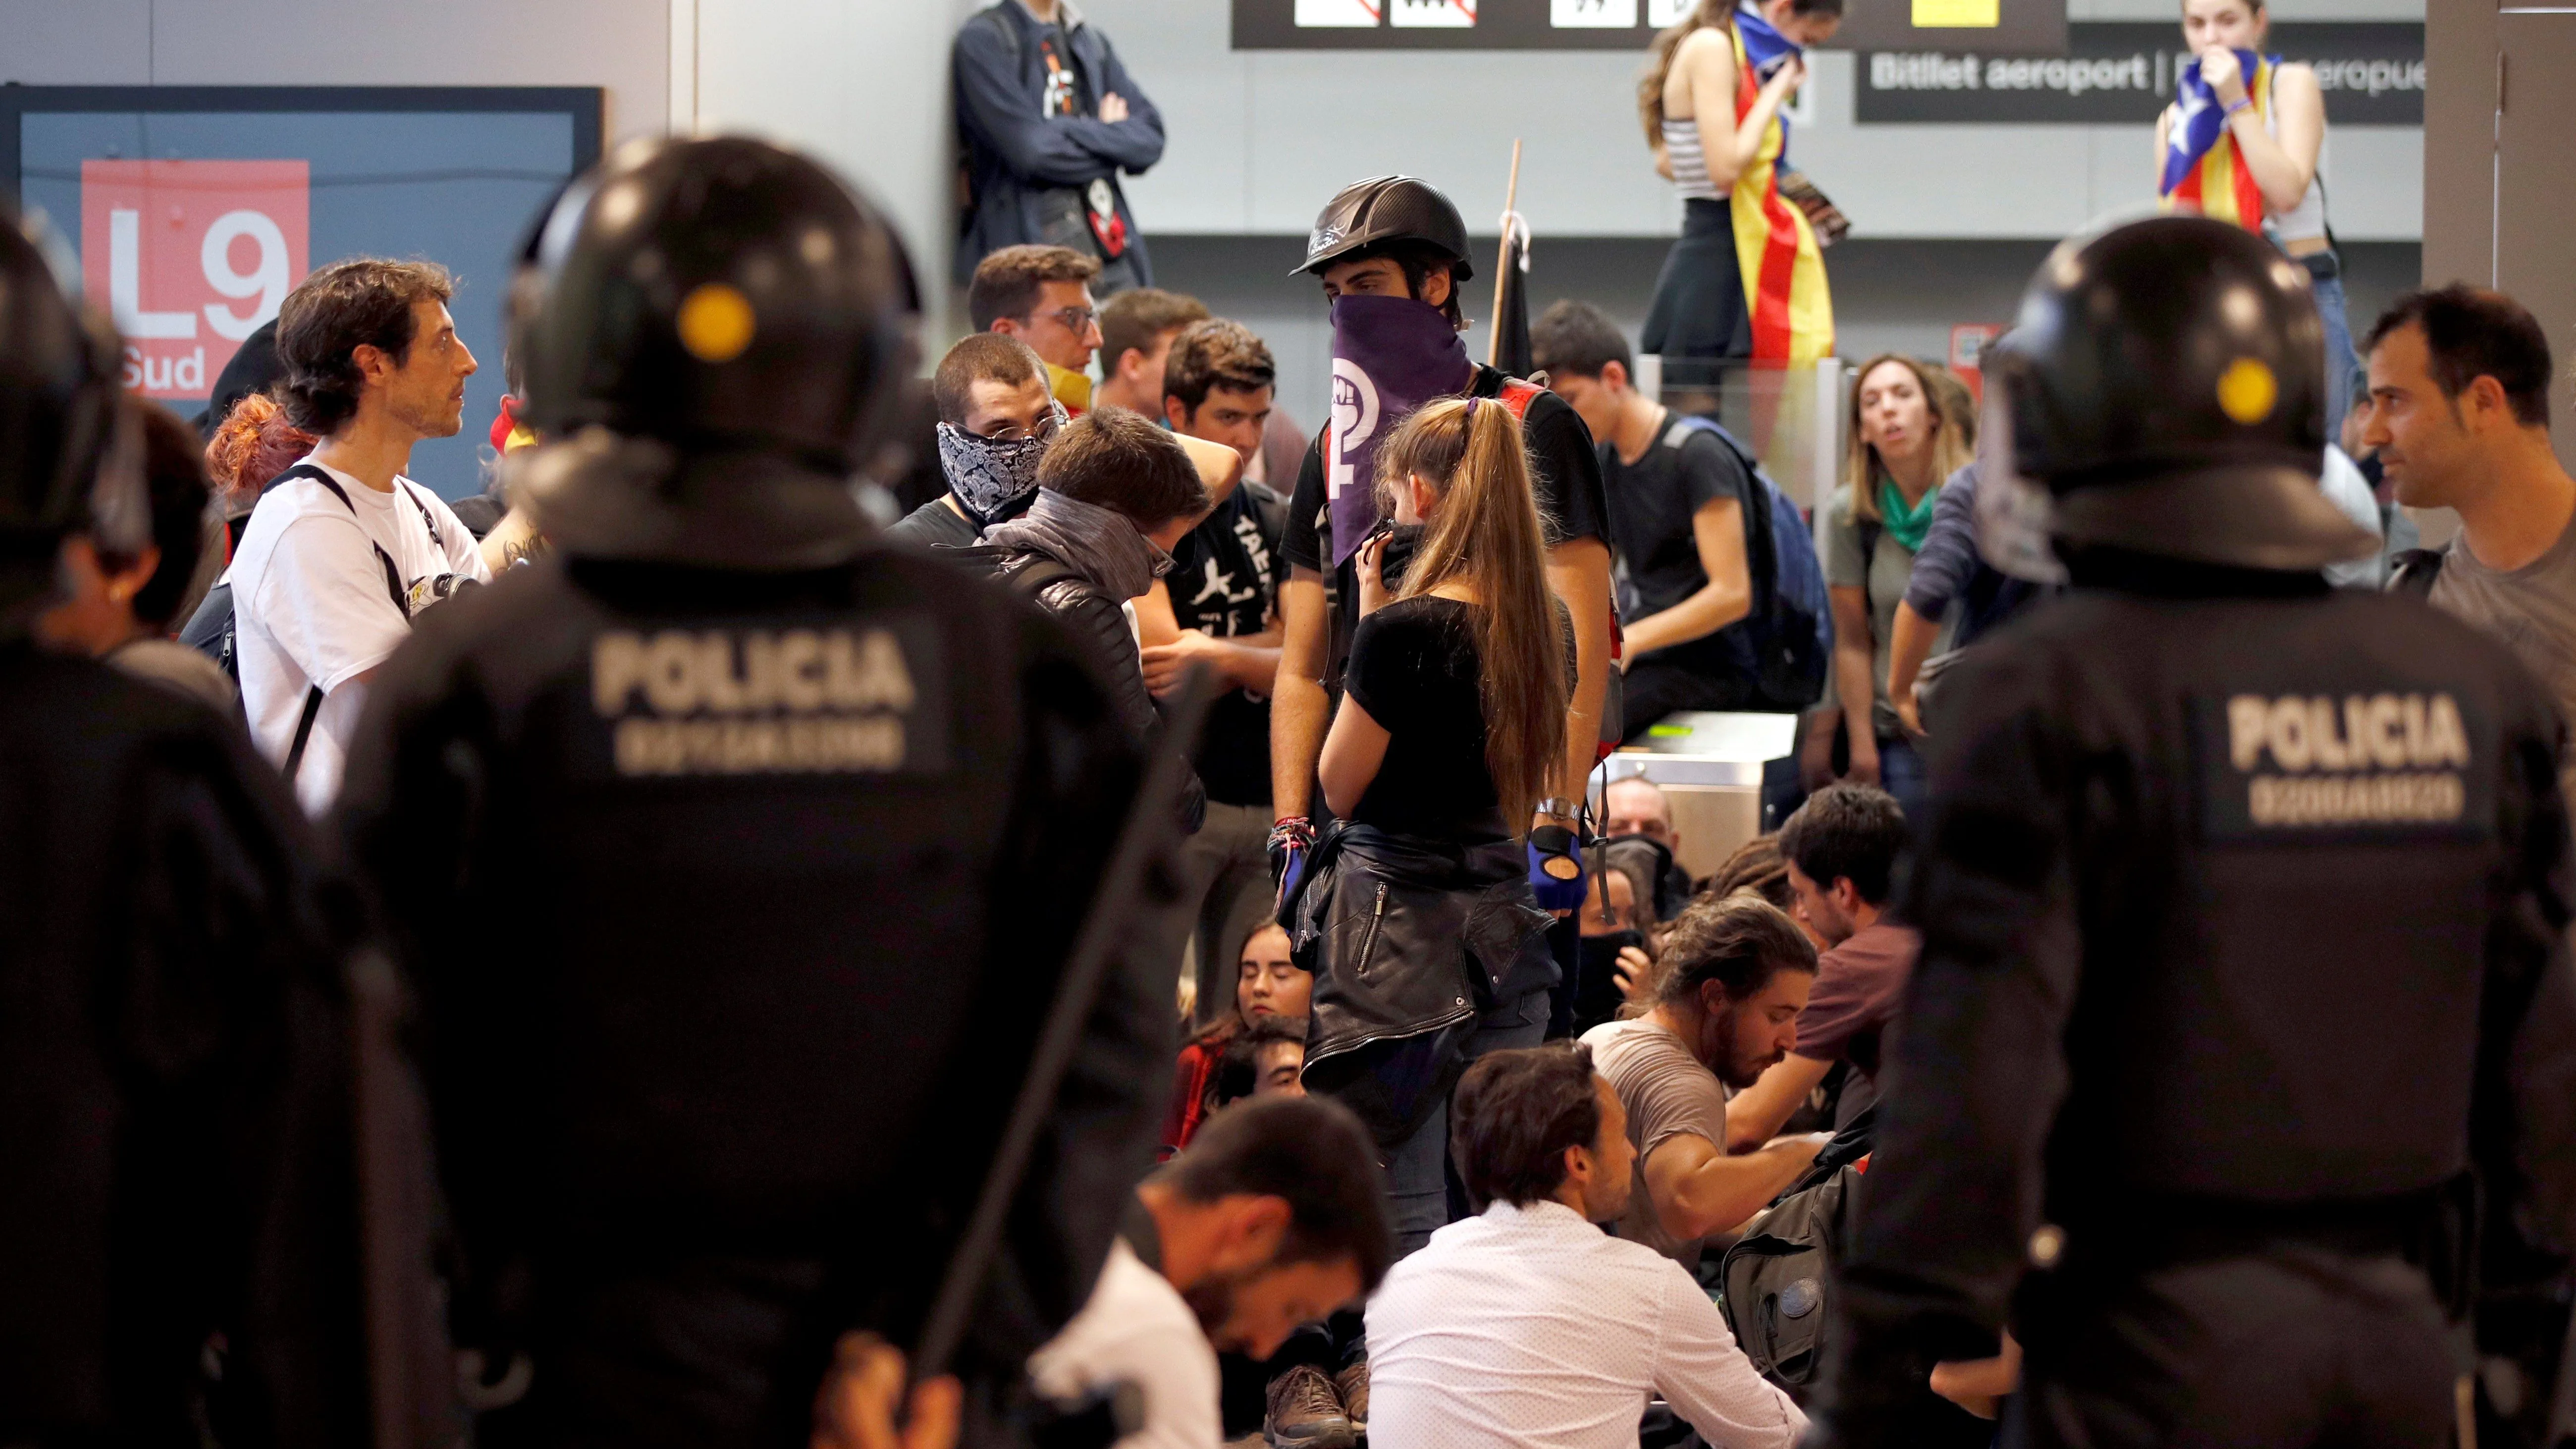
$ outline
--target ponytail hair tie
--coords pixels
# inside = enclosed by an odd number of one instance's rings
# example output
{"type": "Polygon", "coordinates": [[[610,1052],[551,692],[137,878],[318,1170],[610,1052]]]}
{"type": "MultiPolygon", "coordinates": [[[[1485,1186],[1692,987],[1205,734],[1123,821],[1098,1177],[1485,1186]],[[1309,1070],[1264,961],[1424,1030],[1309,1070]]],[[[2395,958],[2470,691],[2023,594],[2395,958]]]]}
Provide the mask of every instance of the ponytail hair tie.
{"type": "Polygon", "coordinates": [[[1482,398],[1475,396],[1470,396],[1466,401],[1464,420],[1467,425],[1471,427],[1475,410],[1482,398]]]}

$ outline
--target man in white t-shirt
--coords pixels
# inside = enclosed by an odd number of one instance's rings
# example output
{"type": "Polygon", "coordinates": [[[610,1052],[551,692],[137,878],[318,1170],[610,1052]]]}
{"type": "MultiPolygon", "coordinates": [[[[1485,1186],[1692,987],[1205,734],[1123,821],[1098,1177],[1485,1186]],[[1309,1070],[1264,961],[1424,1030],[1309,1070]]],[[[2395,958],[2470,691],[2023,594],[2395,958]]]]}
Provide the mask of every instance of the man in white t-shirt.
{"type": "Polygon", "coordinates": [[[1383,1177],[1366,1131],[1349,1111],[1329,1099],[1281,1096],[1242,1101],[1211,1117],[1184,1152],[1143,1183],[1085,1308],[1029,1360],[1030,1378],[1041,1392],[1060,1400],[1132,1386],[1141,1399],[1142,1424],[1118,1442],[1118,1449],[1215,1449],[1220,1437],[1218,1349],[1267,1360],[1294,1329],[1361,1302],[1386,1274],[1392,1251],[1383,1177]]]}
{"type": "Polygon", "coordinates": [[[282,303],[277,337],[285,375],[276,390],[291,420],[320,439],[313,453],[261,498],[228,569],[236,621],[236,654],[244,709],[261,752],[286,771],[306,812],[319,813],[334,799],[368,679],[409,635],[412,618],[468,581],[489,581],[471,533],[434,493],[402,476],[416,442],[460,431],[465,381],[478,368],[447,310],[451,278],[434,263],[355,258],[317,270],[282,303]]]}

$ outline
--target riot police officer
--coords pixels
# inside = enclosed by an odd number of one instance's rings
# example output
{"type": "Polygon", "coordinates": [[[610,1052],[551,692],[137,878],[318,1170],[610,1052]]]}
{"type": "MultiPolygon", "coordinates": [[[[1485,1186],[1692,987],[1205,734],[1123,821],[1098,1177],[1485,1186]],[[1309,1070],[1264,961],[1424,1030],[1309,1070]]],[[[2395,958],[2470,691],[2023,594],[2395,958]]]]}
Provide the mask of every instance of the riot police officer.
{"type": "MultiPolygon", "coordinates": [[[[422,1000],[423,1064],[457,1242],[456,1335],[483,1362],[481,1444],[801,1445],[836,1332],[863,1326],[908,1344],[1001,1128],[1055,980],[1143,768],[1078,643],[1005,593],[879,543],[851,483],[896,419],[912,360],[912,289],[893,231],[843,183],[805,157],[741,138],[630,144],[568,190],[546,217],[512,306],[529,423],[546,441],[512,460],[554,555],[432,615],[382,675],[342,799],[346,831],[422,1000]]],[[[1170,997],[1143,940],[1114,967],[1026,1180],[963,1367],[999,1384],[1083,1302],[1150,1147],[1170,1050],[1170,997]]]]}
{"type": "Polygon", "coordinates": [[[92,660],[38,647],[39,616],[68,597],[102,586],[100,554],[137,553],[151,538],[138,435],[120,438],[115,338],[88,326],[57,284],[27,226],[0,206],[0,1439],[28,1446],[197,1443],[210,1431],[233,1445],[347,1445],[367,1434],[345,1017],[335,947],[299,814],[239,729],[200,703],[92,660]]]}
{"type": "Polygon", "coordinates": [[[2444,1442],[2454,1411],[2452,1188],[2469,1173],[2549,1247],[2576,1242],[2576,986],[2563,938],[2570,911],[2569,826],[2555,776],[2564,733],[2547,696],[2498,643],[2411,601],[2328,590],[2316,570],[2373,546],[2320,495],[2322,329],[2301,272],[2255,235],[2200,218],[2158,218],[2061,246],[2031,283],[2012,340],[1987,371],[2004,450],[1980,482],[1987,554],[2030,570],[2055,556],[2075,588],[1975,652],[1933,731],[1932,804],[1902,905],[1924,942],[1898,1034],[1877,1153],[1861,1189],[1819,1423],[1826,1444],[1878,1445],[1928,1362],[1992,1356],[2008,1322],[2027,1355],[2003,1440],[2027,1445],[2424,1445],[2444,1442]]]}

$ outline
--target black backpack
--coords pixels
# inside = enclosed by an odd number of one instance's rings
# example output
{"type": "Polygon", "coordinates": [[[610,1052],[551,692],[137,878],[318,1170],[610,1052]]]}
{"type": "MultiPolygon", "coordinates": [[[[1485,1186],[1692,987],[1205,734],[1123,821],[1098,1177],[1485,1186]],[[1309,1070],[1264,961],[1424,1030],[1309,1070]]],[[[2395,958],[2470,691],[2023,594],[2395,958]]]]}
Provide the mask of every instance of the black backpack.
{"type": "MultiPolygon", "coordinates": [[[[231,587],[228,581],[215,584],[178,635],[178,641],[209,656],[238,684],[237,626],[231,587]]],[[[318,687],[309,686],[287,759],[281,769],[288,780],[295,779],[324,695],[318,687]]],[[[261,487],[261,498],[291,479],[310,478],[322,484],[355,516],[354,504],[341,484],[324,469],[311,463],[298,463],[261,487]]],[[[407,620],[413,612],[397,566],[383,548],[370,539],[370,545],[380,562],[391,599],[407,620]]],[[[435,543],[444,551],[444,541],[432,514],[415,494],[411,497],[435,543]]]]}
{"type": "Polygon", "coordinates": [[[1812,1386],[1821,1370],[1831,1321],[1835,1265],[1848,1233],[1852,1189],[1872,1145],[1876,1108],[1872,1105],[1820,1152],[1807,1172],[1773,1201],[1725,1254],[1720,1267],[1721,1305],[1739,1346],[1759,1374],[1794,1393],[1812,1386]]]}

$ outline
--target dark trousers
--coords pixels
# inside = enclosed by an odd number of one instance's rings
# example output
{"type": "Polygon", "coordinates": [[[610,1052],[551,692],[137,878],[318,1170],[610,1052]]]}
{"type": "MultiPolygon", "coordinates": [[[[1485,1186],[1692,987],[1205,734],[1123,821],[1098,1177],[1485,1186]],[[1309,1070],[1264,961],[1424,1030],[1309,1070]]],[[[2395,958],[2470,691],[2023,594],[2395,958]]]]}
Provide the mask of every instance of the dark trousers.
{"type": "Polygon", "coordinates": [[[2040,1274],[2026,1291],[2024,1385],[2006,1409],[2003,1444],[2009,1449],[2415,1449],[2449,1442],[2454,1381],[2461,1369],[2452,1331],[2422,1271],[2394,1257],[2358,1257],[2322,1249],[2290,1247],[2151,1270],[2120,1282],[2060,1283],[2040,1274]]]}

